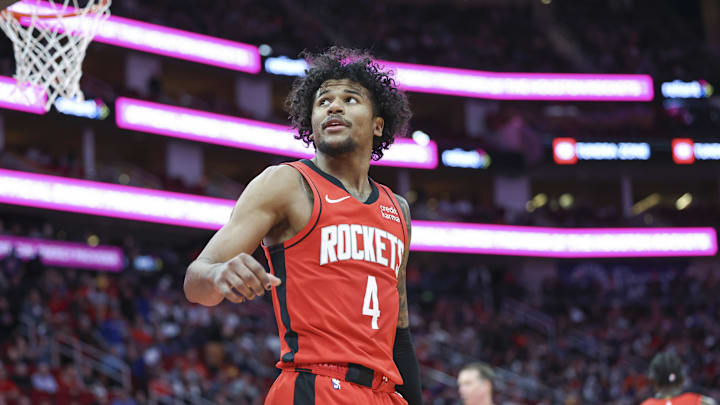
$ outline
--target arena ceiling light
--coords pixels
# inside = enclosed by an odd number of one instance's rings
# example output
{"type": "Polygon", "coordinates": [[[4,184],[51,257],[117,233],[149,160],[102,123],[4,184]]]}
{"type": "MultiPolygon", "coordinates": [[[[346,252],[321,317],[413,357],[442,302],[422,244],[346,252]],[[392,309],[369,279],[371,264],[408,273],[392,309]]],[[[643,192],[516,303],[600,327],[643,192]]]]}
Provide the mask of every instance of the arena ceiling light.
{"type": "MultiPolygon", "coordinates": [[[[411,249],[417,251],[569,258],[592,257],[654,257],[677,256],[711,256],[717,252],[716,232],[711,228],[628,228],[606,229],[570,229],[417,221],[413,221],[413,234],[411,249]]],[[[216,230],[227,223],[235,201],[176,193],[35,174],[0,169],[0,203],[34,207],[190,227],[216,230]]]]}
{"type": "Polygon", "coordinates": [[[16,80],[12,77],[0,76],[0,108],[4,108],[37,114],[46,114],[45,107],[46,94],[41,89],[28,86],[18,87],[16,80]]]}
{"type": "MultiPolygon", "coordinates": [[[[142,22],[120,17],[112,16],[100,25],[93,40],[113,45],[195,62],[250,73],[258,73],[261,69],[260,54],[256,46],[142,22]]],[[[15,12],[29,14],[33,9],[38,10],[42,14],[43,10],[52,11],[51,3],[36,1],[24,0],[13,5],[9,8],[15,12]]],[[[78,19],[69,18],[64,20],[64,25],[79,33],[83,28],[78,19]]],[[[21,25],[30,25],[30,19],[20,19],[21,25]]],[[[53,27],[53,23],[49,21],[45,23],[49,28],[53,27]]],[[[68,6],[68,13],[73,10],[68,6]]]]}
{"type": "Polygon", "coordinates": [[[122,251],[119,247],[105,246],[91,247],[85,244],[7,236],[1,235],[0,240],[0,258],[6,258],[12,251],[19,258],[23,260],[31,260],[38,256],[43,265],[80,268],[110,271],[118,271],[122,270],[124,263],[122,251]]]}
{"type": "MultiPolygon", "coordinates": [[[[294,138],[294,131],[288,126],[257,121],[212,113],[126,98],[117,98],[116,103],[116,121],[118,126],[122,128],[231,147],[299,158],[310,158],[315,155],[312,147],[306,148],[303,142],[294,138]]],[[[438,165],[437,144],[430,140],[424,145],[409,139],[399,138],[389,147],[380,161],[371,161],[372,165],[433,169],[438,165]]]]}

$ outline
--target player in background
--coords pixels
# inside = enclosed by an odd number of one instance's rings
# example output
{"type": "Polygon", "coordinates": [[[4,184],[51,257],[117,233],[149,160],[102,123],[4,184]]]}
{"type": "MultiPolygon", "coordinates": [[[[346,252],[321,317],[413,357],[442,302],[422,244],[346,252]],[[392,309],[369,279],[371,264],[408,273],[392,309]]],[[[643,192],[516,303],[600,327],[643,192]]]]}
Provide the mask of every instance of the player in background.
{"type": "Polygon", "coordinates": [[[493,405],[493,382],[495,374],[491,367],[485,364],[478,362],[465,365],[459,372],[457,381],[459,392],[463,405],[493,405]]]}
{"type": "Polygon", "coordinates": [[[685,381],[683,371],[683,366],[681,360],[674,352],[667,351],[656,355],[651,362],[649,372],[649,379],[655,391],[655,396],[644,401],[641,405],[714,405],[717,403],[713,399],[696,393],[686,392],[683,391],[685,381]]]}
{"type": "Polygon", "coordinates": [[[187,268],[184,289],[188,301],[214,307],[225,299],[238,304],[271,291],[281,343],[280,361],[276,364],[282,371],[266,397],[266,404],[421,404],[419,368],[410,336],[405,274],[410,242],[410,219],[408,202],[368,176],[371,159],[379,160],[396,135],[404,135],[411,115],[406,96],[396,88],[393,78],[366,53],[335,47],[320,55],[303,54],[311,64],[304,77],[297,79],[285,103],[293,125],[299,132],[295,137],[315,146],[315,158],[270,167],[252,180],[239,198],[228,223],[214,235],[196,260],[187,268]],[[251,255],[261,242],[270,266],[270,275],[251,255]]]}

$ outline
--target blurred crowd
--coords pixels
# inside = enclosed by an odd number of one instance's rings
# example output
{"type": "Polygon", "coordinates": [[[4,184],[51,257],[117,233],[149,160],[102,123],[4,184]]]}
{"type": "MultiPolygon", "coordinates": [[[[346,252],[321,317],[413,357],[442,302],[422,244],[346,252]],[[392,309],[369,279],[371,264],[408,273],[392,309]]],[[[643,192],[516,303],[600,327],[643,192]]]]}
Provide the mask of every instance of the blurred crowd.
{"type": "Polygon", "coordinates": [[[260,2],[256,0],[235,1],[219,0],[204,2],[158,0],[143,2],[133,0],[114,5],[114,14],[253,44],[269,44],[277,53],[294,57],[305,48],[316,49],[332,44],[373,49],[378,57],[392,60],[477,69],[538,72],[583,70],[555,51],[547,32],[550,26],[566,27],[594,73],[644,73],[693,79],[715,76],[703,39],[699,8],[671,1],[632,0],[575,2],[559,0],[546,6],[517,2],[497,6],[470,2],[422,2],[409,7],[405,2],[358,2],[340,5],[326,1],[303,4],[282,0],[260,2]],[[540,18],[542,14],[550,14],[553,18],[540,18]],[[543,13],[544,6],[553,12],[543,13]]]}
{"type": "Polygon", "coordinates": [[[581,1],[557,0],[555,9],[557,17],[577,40],[597,71],[609,73],[645,73],[661,80],[693,80],[716,77],[718,60],[704,39],[704,32],[701,20],[703,13],[700,2],[686,1],[619,0],[610,1],[598,0],[581,1]]]}
{"type": "MultiPolygon", "coordinates": [[[[519,278],[515,264],[488,264],[479,257],[414,253],[408,266],[407,278],[413,334],[418,357],[423,368],[425,404],[457,405],[457,393],[453,380],[462,364],[479,359],[498,368],[496,404],[574,404],[591,403],[635,404],[651,393],[645,375],[650,358],[659,350],[672,347],[684,358],[692,386],[709,395],[719,396],[720,357],[718,348],[720,301],[714,292],[720,287],[720,268],[714,261],[699,272],[696,263],[686,260],[669,262],[613,263],[587,261],[554,263],[557,269],[537,283],[519,278]]],[[[225,303],[211,309],[187,303],[181,290],[184,267],[198,251],[191,249],[180,249],[162,254],[166,262],[161,272],[142,272],[129,267],[118,274],[43,266],[38,259],[24,262],[11,255],[0,260],[0,397],[4,404],[97,404],[132,405],[176,397],[201,397],[218,404],[260,404],[275,377],[279,343],[269,296],[243,305],[225,303]],[[76,340],[100,351],[94,363],[58,349],[57,342],[76,340]],[[130,375],[130,385],[105,370],[125,367],[130,375]]],[[[51,237],[55,233],[49,225],[36,229],[14,223],[0,228],[5,233],[51,237]]],[[[126,244],[126,254],[133,254],[126,244]]]]}

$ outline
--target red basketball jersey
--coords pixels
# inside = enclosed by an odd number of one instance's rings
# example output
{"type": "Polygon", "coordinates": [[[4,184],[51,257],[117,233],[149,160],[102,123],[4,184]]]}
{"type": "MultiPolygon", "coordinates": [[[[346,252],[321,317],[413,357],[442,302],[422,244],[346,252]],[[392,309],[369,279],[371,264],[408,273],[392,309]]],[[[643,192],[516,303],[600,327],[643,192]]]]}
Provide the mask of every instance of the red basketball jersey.
{"type": "Polygon", "coordinates": [[[675,397],[669,398],[654,398],[646,399],[641,405],[701,405],[701,395],[694,393],[685,393],[675,397]]]}
{"type": "Polygon", "coordinates": [[[263,247],[272,273],[284,282],[273,290],[272,298],[281,341],[281,356],[277,366],[283,368],[315,363],[356,363],[380,372],[395,384],[402,384],[402,379],[393,360],[393,349],[399,309],[397,278],[407,238],[404,218],[394,194],[386,187],[369,180],[373,191],[364,203],[351,196],[338,179],[320,170],[308,159],[287,164],[298,170],[308,182],[314,197],[313,211],[310,221],[298,234],[281,244],[263,247]]]}

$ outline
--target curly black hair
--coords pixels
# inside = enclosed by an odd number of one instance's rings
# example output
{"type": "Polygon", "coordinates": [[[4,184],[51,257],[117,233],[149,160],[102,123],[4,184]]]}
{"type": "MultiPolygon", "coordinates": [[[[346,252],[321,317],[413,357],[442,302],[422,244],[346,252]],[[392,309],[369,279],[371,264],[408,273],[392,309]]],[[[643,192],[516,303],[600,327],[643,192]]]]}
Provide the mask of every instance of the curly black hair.
{"type": "Polygon", "coordinates": [[[297,128],[298,134],[294,138],[303,140],[307,146],[311,143],[312,127],[311,118],[314,98],[319,87],[328,80],[348,79],[361,85],[368,90],[372,98],[374,115],[384,118],[384,128],[381,137],[375,137],[373,142],[372,159],[379,160],[383,155],[383,151],[393,143],[395,136],[405,136],[409,121],[412,115],[406,95],[398,89],[395,81],[392,77],[393,72],[384,70],[383,66],[379,65],[367,51],[336,47],[332,47],[323,53],[315,55],[304,50],[299,56],[306,59],[311,66],[305,71],[305,76],[297,79],[285,101],[285,108],[289,115],[293,128],[297,128]]]}

